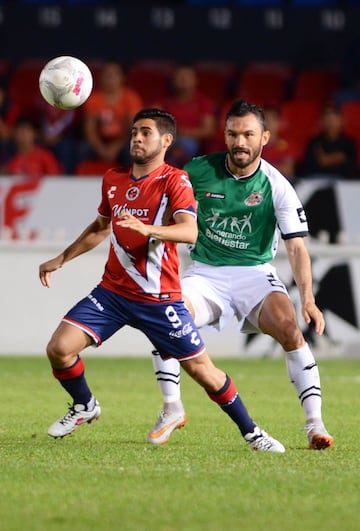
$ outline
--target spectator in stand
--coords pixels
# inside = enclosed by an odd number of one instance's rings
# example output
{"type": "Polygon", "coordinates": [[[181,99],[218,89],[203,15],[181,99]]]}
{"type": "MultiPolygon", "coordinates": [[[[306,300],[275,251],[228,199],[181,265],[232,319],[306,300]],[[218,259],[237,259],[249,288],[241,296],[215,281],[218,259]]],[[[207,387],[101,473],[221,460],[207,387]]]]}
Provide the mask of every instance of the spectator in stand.
{"type": "Polygon", "coordinates": [[[8,96],[6,83],[0,81],[0,166],[6,160],[10,146],[10,140],[13,128],[21,112],[20,107],[16,103],[12,102],[8,96]]]}
{"type": "Polygon", "coordinates": [[[274,107],[268,107],[264,109],[264,114],[267,128],[270,132],[270,138],[268,144],[265,145],[263,149],[263,157],[274,166],[292,183],[295,179],[295,156],[287,139],[281,135],[281,122],[280,113],[278,109],[274,107]]]}
{"type": "Polygon", "coordinates": [[[177,122],[177,137],[175,142],[168,152],[167,159],[170,164],[181,166],[187,162],[193,157],[201,154],[207,150],[207,143],[215,138],[216,131],[215,108],[214,102],[204,94],[198,90],[198,80],[196,70],[192,65],[186,64],[179,64],[175,66],[170,79],[170,93],[168,97],[156,103],[155,106],[163,108],[172,114],[175,118],[177,122]]]}
{"type": "Polygon", "coordinates": [[[357,149],[355,140],[344,134],[342,116],[338,107],[332,104],[327,104],[322,110],[320,118],[319,130],[318,134],[310,138],[307,145],[303,162],[299,170],[300,177],[323,177],[331,179],[352,179],[356,177],[357,163],[357,149]]]}
{"type": "Polygon", "coordinates": [[[37,143],[37,131],[35,126],[29,118],[20,117],[17,121],[14,127],[12,144],[14,154],[2,165],[1,172],[3,174],[15,175],[27,178],[38,179],[48,175],[59,175],[64,173],[64,170],[51,151],[37,143]]]}
{"type": "Polygon", "coordinates": [[[126,79],[122,66],[116,62],[109,61],[104,64],[100,74],[99,87],[95,89],[83,107],[83,130],[85,141],[80,149],[80,160],[95,159],[112,162],[128,163],[129,159],[128,144],[132,121],[135,114],[142,108],[143,104],[141,97],[137,92],[125,84],[126,79]]]}
{"type": "Polygon", "coordinates": [[[44,99],[39,97],[34,104],[34,115],[38,127],[39,137],[41,144],[53,152],[55,156],[61,163],[66,174],[70,175],[74,173],[77,160],[77,144],[79,140],[80,109],[66,110],[59,109],[48,104],[44,99]]]}

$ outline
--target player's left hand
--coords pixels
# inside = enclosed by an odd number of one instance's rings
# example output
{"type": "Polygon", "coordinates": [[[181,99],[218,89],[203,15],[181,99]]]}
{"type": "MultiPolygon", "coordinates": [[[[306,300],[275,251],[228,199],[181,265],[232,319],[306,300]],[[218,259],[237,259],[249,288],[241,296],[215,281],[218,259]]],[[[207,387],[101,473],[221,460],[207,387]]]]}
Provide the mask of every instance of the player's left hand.
{"type": "Polygon", "coordinates": [[[303,305],[302,310],[302,314],[307,324],[310,324],[311,321],[313,321],[315,330],[317,334],[322,335],[324,331],[325,327],[325,322],[323,314],[314,302],[308,302],[303,305]]]}
{"type": "Polygon", "coordinates": [[[124,228],[128,228],[146,237],[150,236],[150,225],[146,225],[134,216],[126,212],[125,212],[120,215],[119,221],[116,222],[116,224],[124,228]]]}

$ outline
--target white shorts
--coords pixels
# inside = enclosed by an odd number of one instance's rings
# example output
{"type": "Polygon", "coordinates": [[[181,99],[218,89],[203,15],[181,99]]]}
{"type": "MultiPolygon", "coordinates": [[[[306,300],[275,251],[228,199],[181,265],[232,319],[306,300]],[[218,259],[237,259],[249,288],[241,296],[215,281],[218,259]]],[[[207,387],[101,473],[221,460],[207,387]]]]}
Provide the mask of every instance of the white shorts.
{"type": "Polygon", "coordinates": [[[265,299],[271,292],[280,291],[288,296],[287,289],[277,275],[275,267],[267,263],[255,266],[211,266],[198,262],[193,263],[186,269],[181,280],[182,292],[192,303],[195,313],[195,324],[199,327],[206,326],[220,330],[235,317],[238,321],[240,330],[245,333],[259,333],[258,320],[260,310],[265,299]]]}

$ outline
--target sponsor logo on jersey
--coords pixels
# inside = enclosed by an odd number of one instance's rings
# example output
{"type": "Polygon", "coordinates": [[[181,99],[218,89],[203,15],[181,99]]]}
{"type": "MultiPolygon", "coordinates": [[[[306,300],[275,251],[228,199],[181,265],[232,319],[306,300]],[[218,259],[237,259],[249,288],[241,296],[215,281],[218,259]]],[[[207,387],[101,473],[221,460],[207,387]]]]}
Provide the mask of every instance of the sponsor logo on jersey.
{"type": "Polygon", "coordinates": [[[193,332],[193,328],[191,324],[192,323],[186,323],[182,328],[177,330],[171,331],[169,333],[169,337],[174,339],[183,337],[193,332]]]}
{"type": "Polygon", "coordinates": [[[222,231],[218,233],[214,232],[208,228],[207,228],[205,233],[208,238],[216,242],[225,247],[236,249],[247,249],[250,244],[245,241],[240,241],[246,239],[246,237],[241,235],[235,235],[222,231]]]}
{"type": "Polygon", "coordinates": [[[240,218],[233,216],[222,217],[220,213],[212,209],[212,215],[205,220],[209,225],[206,229],[205,233],[207,237],[227,247],[245,249],[248,247],[249,243],[244,241],[252,234],[252,227],[251,222],[252,212],[248,215],[244,215],[240,218]]]}
{"type": "Polygon", "coordinates": [[[212,209],[212,215],[206,219],[206,222],[211,223],[211,228],[216,232],[222,232],[227,231],[229,236],[236,237],[236,234],[240,234],[240,238],[245,230],[248,234],[252,233],[252,229],[251,222],[252,212],[248,215],[243,215],[241,219],[235,216],[230,216],[222,217],[220,213],[212,209]]]}
{"type": "Polygon", "coordinates": [[[244,203],[248,206],[256,206],[260,204],[263,200],[263,196],[261,191],[253,191],[250,196],[245,199],[244,203]]]}
{"type": "Polygon", "coordinates": [[[192,185],[190,181],[188,176],[184,174],[182,175],[181,176],[182,181],[180,185],[180,186],[185,187],[192,188],[192,185]]]}
{"type": "Polygon", "coordinates": [[[103,311],[104,311],[104,307],[103,306],[93,295],[89,294],[88,297],[93,304],[95,305],[98,310],[103,311]]]}
{"type": "Polygon", "coordinates": [[[130,188],[129,188],[126,193],[126,199],[131,200],[129,201],[135,200],[138,198],[140,191],[138,187],[134,186],[130,188]]]}
{"type": "Polygon", "coordinates": [[[163,301],[170,300],[171,298],[171,294],[169,293],[160,293],[159,296],[159,300],[163,301]]]}
{"type": "Polygon", "coordinates": [[[225,194],[220,193],[206,192],[205,195],[205,197],[209,198],[220,199],[225,199],[225,194]]]}
{"type": "Polygon", "coordinates": [[[114,217],[119,217],[123,213],[128,213],[139,218],[141,218],[148,219],[150,210],[149,208],[129,208],[126,202],[124,205],[119,205],[117,204],[113,205],[112,210],[114,217]]]}
{"type": "Polygon", "coordinates": [[[306,215],[304,209],[305,208],[298,208],[297,211],[298,216],[301,223],[306,223],[307,221],[306,215]]]}
{"type": "Polygon", "coordinates": [[[117,186],[112,186],[108,189],[107,194],[109,199],[113,199],[115,196],[115,191],[117,190],[117,186]]]}

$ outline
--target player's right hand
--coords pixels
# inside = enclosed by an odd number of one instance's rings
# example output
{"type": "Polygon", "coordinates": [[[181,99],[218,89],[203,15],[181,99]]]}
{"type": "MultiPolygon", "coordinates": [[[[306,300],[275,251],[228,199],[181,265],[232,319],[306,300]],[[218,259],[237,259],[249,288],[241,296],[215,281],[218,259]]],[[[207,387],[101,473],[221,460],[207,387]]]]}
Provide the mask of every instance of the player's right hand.
{"type": "Polygon", "coordinates": [[[55,258],[44,263],[39,266],[39,276],[41,284],[45,287],[50,288],[51,286],[50,279],[51,273],[55,271],[61,267],[62,263],[56,258],[55,258]]]}

